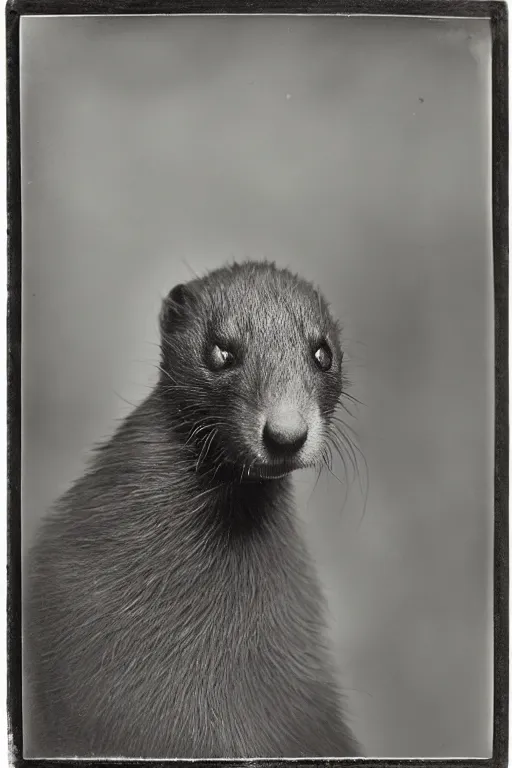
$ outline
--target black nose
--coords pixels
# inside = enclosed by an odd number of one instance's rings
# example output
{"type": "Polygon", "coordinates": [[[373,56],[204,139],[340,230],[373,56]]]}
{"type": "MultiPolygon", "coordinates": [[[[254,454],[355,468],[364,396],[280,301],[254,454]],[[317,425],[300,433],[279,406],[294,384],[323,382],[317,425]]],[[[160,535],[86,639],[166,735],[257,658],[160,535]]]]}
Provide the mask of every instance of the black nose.
{"type": "Polygon", "coordinates": [[[298,411],[294,410],[289,410],[284,412],[278,412],[269,417],[264,427],[263,434],[263,441],[270,453],[282,456],[294,454],[303,446],[306,441],[308,432],[306,423],[298,411]]]}

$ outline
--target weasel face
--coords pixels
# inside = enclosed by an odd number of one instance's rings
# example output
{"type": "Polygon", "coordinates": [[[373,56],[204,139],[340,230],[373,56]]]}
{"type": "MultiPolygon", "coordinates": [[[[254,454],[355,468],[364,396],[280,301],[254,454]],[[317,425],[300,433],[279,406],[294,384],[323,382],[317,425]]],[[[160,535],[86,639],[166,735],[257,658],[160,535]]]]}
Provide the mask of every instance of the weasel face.
{"type": "Polygon", "coordinates": [[[201,279],[173,289],[164,303],[161,315],[163,376],[161,384],[189,431],[189,439],[196,442],[205,460],[234,464],[249,477],[276,478],[298,468],[318,464],[321,459],[326,428],[342,391],[342,355],[337,327],[322,296],[308,283],[286,271],[265,263],[249,263],[218,270],[201,279]]]}

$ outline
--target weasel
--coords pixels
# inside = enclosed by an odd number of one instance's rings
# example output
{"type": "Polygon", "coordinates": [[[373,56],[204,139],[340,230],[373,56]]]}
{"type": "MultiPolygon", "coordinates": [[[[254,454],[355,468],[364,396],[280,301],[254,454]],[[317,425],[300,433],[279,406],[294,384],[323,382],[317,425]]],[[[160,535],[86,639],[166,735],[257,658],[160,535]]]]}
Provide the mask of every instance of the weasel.
{"type": "Polygon", "coordinates": [[[270,263],[248,263],[227,266],[174,288],[164,300],[160,315],[161,359],[159,380],[149,397],[127,417],[113,437],[97,451],[88,472],[59,500],[45,522],[32,554],[29,582],[27,643],[37,716],[35,755],[45,757],[218,758],[359,756],[359,748],[343,717],[340,696],[325,639],[324,605],[317,579],[295,520],[290,480],[293,470],[321,464],[328,427],[344,386],[339,330],[322,295],[307,281],[270,263]]]}

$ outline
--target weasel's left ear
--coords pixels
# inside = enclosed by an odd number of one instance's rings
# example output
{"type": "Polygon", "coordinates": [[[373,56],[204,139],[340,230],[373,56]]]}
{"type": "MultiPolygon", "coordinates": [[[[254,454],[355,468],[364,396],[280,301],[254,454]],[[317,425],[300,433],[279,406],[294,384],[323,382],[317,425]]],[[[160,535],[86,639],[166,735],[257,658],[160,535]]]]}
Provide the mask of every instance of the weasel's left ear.
{"type": "Polygon", "coordinates": [[[171,333],[184,325],[191,315],[195,302],[195,297],[193,292],[187,284],[177,284],[163,301],[160,313],[160,328],[163,333],[171,333]]]}

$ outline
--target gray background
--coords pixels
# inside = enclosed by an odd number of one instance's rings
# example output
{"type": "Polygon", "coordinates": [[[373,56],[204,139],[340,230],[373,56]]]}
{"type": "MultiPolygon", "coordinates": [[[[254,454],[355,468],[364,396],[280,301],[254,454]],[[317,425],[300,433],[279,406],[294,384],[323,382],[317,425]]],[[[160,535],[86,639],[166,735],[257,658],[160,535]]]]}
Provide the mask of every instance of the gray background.
{"type": "Polygon", "coordinates": [[[80,473],[90,445],[105,438],[154,381],[159,300],[175,283],[232,258],[273,258],[318,282],[344,324],[353,394],[365,403],[354,414],[361,445],[371,469],[367,511],[356,482],[347,494],[335,478],[324,472],[315,490],[309,474],[297,478],[299,507],[330,603],[333,648],[347,695],[351,720],[368,756],[488,756],[491,749],[492,685],[492,390],[493,330],[490,206],[490,36],[487,22],[415,19],[290,17],[145,18],[23,18],[22,25],[23,343],[23,545],[26,552],[48,507],[80,473]]]}

